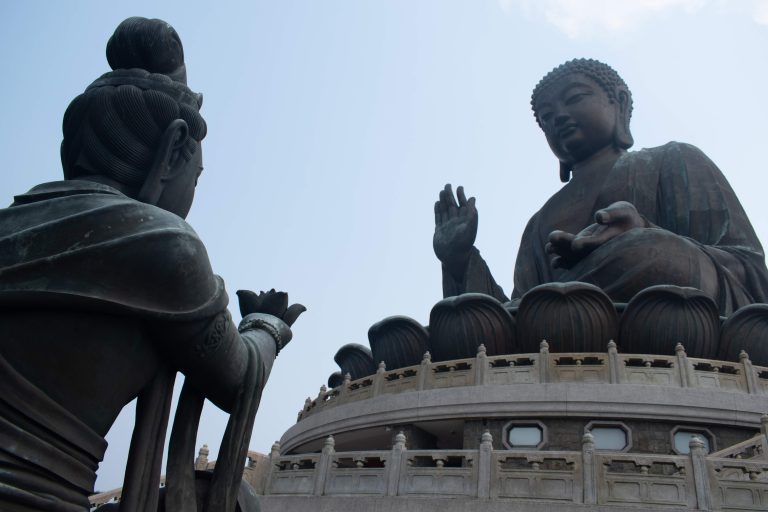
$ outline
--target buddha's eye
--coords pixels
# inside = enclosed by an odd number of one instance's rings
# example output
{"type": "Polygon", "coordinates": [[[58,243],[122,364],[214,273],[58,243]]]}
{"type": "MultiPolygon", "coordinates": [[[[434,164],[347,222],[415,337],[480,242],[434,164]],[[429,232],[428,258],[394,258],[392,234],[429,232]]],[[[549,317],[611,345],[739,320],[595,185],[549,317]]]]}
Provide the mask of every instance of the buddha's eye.
{"type": "Polygon", "coordinates": [[[542,123],[542,124],[546,124],[550,122],[553,116],[552,112],[547,111],[543,113],[541,113],[539,117],[542,123]]]}
{"type": "Polygon", "coordinates": [[[565,104],[567,105],[571,105],[577,103],[582,100],[582,99],[588,95],[588,93],[582,92],[578,92],[580,93],[576,93],[569,95],[566,99],[565,104]]]}

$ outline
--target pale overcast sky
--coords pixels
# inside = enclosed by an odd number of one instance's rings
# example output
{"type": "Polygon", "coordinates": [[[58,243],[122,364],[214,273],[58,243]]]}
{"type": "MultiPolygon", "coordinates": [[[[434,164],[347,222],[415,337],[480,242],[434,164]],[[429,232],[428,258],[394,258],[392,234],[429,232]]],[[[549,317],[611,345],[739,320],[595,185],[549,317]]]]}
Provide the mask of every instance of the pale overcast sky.
{"type": "MultiPolygon", "coordinates": [[[[441,298],[440,267],[432,252],[433,204],[444,183],[462,184],[476,198],[481,220],[477,244],[506,293],[511,293],[514,260],[521,233],[529,217],[559,188],[558,167],[529,109],[530,92],[539,79],[554,66],[574,57],[592,57],[611,64],[627,82],[634,96],[633,132],[637,148],[657,146],[673,140],[696,144],[720,166],[739,196],[764,244],[768,242],[768,205],[766,201],[768,2],[745,0],[293,0],[219,2],[133,0],[129,2],[0,0],[0,56],[4,76],[0,98],[0,152],[5,159],[1,181],[4,201],[38,183],[60,178],[61,118],[68,102],[108,68],[104,54],[105,43],[120,20],[133,15],[162,18],[175,26],[184,43],[190,87],[206,96],[202,112],[210,129],[204,143],[205,169],[189,221],[206,244],[214,270],[225,279],[232,299],[237,288],[284,289],[310,309],[296,323],[294,340],[277,360],[256,420],[251,448],[265,453],[294,421],[307,396],[314,396],[336,367],[332,356],[343,343],[367,343],[367,327],[388,315],[406,314],[426,324],[432,305],[441,298]]],[[[133,409],[128,406],[113,429],[96,488],[104,490],[120,486],[132,427],[133,409]]],[[[198,441],[210,445],[214,459],[227,418],[210,404],[205,409],[198,441]]]]}

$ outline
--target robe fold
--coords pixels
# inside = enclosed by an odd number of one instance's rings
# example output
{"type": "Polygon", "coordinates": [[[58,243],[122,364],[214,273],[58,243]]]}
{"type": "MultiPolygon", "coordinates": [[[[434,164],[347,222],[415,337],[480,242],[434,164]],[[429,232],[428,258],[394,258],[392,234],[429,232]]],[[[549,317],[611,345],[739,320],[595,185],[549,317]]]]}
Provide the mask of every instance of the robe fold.
{"type": "Polygon", "coordinates": [[[194,320],[212,316],[224,309],[228,301],[222,279],[212,272],[205,247],[193,229],[181,218],[157,207],[136,201],[107,186],[92,182],[72,180],[42,184],[15,198],[13,206],[0,210],[0,305],[39,306],[45,305],[88,308],[93,310],[176,320],[194,320]]]}

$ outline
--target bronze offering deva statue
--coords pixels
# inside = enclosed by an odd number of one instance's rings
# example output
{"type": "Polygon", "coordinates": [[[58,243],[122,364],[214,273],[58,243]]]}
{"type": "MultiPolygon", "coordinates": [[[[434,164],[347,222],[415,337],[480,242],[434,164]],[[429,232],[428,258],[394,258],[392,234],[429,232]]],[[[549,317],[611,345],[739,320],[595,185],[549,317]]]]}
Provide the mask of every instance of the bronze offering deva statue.
{"type": "MultiPolygon", "coordinates": [[[[740,203],[719,168],[696,147],[676,142],[634,152],[627,151],[634,144],[630,129],[632,96],[624,81],[612,68],[594,59],[572,59],[546,75],[535,88],[531,102],[536,119],[560,165],[560,177],[566,184],[527,222],[515,265],[513,300],[540,283],[580,281],[600,286],[615,302],[626,302],[646,287],[663,284],[697,288],[715,301],[721,315],[728,315],[743,306],[768,298],[768,277],[762,247],[740,203]]],[[[435,206],[434,250],[443,267],[443,292],[446,297],[473,291],[488,294],[503,301],[508,300],[474,245],[479,220],[474,198],[467,199],[461,186],[457,190],[457,199],[447,184],[435,206]]]]}
{"type": "Polygon", "coordinates": [[[17,197],[10,207],[0,211],[0,361],[4,378],[0,381],[0,509],[18,511],[87,511],[97,469],[106,448],[105,436],[123,407],[138,396],[137,415],[119,511],[144,512],[157,509],[162,454],[175,373],[180,370],[186,377],[171,436],[164,507],[169,511],[197,511],[193,466],[195,436],[204,397],[231,414],[203,511],[234,512],[255,413],[276,354],[292,337],[290,326],[304,309],[301,305],[288,306],[287,294],[238,292],[243,320],[239,327],[232,323],[223,281],[213,273],[203,244],[185,219],[202,169],[201,143],[207,127],[199,112],[203,97],[187,88],[182,44],[174,28],[158,19],[130,18],[119,24],[106,49],[112,71],[101,76],[70,104],[64,116],[61,155],[65,180],[40,185],[17,197]]]}

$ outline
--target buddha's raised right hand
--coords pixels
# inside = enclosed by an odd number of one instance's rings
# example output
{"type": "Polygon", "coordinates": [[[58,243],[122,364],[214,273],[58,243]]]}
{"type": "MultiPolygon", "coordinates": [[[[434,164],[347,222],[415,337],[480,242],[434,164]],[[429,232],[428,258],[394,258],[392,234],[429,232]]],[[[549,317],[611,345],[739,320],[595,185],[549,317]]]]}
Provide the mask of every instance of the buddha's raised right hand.
{"type": "Polygon", "coordinates": [[[438,259],[454,274],[463,272],[470,255],[477,234],[478,222],[478,214],[473,196],[467,200],[462,186],[457,187],[457,193],[455,199],[450,183],[439,193],[439,199],[435,204],[435,231],[433,239],[433,248],[438,259]]]}

